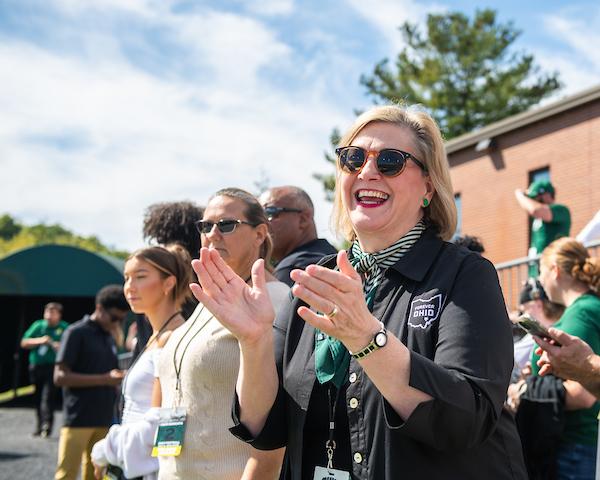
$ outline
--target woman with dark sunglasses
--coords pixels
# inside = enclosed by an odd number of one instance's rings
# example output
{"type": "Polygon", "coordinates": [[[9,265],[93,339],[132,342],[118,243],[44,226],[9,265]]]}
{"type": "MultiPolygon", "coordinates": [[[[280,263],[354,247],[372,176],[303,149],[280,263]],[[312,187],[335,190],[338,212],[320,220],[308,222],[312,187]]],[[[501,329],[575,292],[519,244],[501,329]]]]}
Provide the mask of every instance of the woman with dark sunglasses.
{"type": "Polygon", "coordinates": [[[380,106],[363,113],[340,141],[333,223],[351,244],[350,248],[305,269],[292,271],[294,298],[275,319],[265,288],[262,260],[254,264],[252,288],[240,278],[214,253],[204,248],[193,265],[201,285],[191,285],[194,293],[240,341],[241,365],[236,390],[233,433],[259,449],[287,447],[283,479],[340,478],[394,480],[399,478],[464,479],[475,478],[526,479],[519,439],[511,415],[502,408],[512,368],[512,333],[496,272],[487,259],[447,242],[457,225],[448,163],[439,129],[426,112],[394,106],[380,106]]]}
{"type": "MultiPolygon", "coordinates": [[[[180,454],[176,456],[159,456],[159,479],[193,479],[204,478],[214,480],[258,480],[278,478],[283,456],[283,450],[261,452],[233,437],[226,429],[231,425],[230,406],[239,367],[239,349],[237,339],[215,319],[201,302],[185,324],[174,332],[161,354],[158,364],[159,388],[163,410],[177,407],[185,410],[185,424],[180,454]]],[[[251,285],[251,266],[259,259],[269,263],[272,248],[267,219],[260,203],[248,192],[235,188],[227,188],[217,192],[208,202],[202,220],[196,223],[203,245],[220,256],[235,274],[251,285]]],[[[283,304],[289,295],[289,287],[266,272],[267,280],[265,288],[276,309],[283,304]]]]}

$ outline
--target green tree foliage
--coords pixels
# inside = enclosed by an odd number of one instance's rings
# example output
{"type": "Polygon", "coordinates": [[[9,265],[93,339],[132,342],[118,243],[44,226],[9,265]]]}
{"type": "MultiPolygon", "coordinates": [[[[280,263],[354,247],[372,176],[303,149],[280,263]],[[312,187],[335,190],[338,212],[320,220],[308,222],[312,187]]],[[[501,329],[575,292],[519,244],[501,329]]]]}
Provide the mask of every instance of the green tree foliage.
{"type": "Polygon", "coordinates": [[[5,214],[0,217],[0,239],[5,240],[9,240],[19,233],[22,227],[19,223],[17,223],[9,214],[5,214]]]}
{"type": "MultiPolygon", "coordinates": [[[[335,187],[335,174],[324,174],[316,173],[312,176],[323,184],[326,195],[327,200],[333,201],[333,195],[335,187]]],[[[330,144],[335,148],[338,144],[341,138],[339,130],[336,127],[332,132],[330,136],[330,144]]],[[[325,158],[328,163],[332,165],[335,171],[335,164],[337,160],[335,154],[327,152],[325,152],[325,158]]]]}
{"type": "Polygon", "coordinates": [[[557,90],[560,86],[557,74],[542,74],[534,62],[533,55],[510,51],[511,46],[521,33],[511,22],[503,24],[497,22],[496,12],[490,9],[478,10],[472,20],[462,13],[432,14],[428,15],[425,34],[421,33],[417,26],[407,22],[400,27],[406,46],[398,55],[394,67],[390,68],[387,58],[376,64],[372,76],[362,76],[361,81],[376,102],[395,102],[420,103],[428,108],[438,123],[446,139],[450,139],[515,114],[522,112],[557,90]]]}
{"type": "MultiPolygon", "coordinates": [[[[428,15],[424,34],[415,24],[405,23],[399,28],[406,45],[400,52],[392,66],[387,58],[376,64],[371,75],[363,75],[360,80],[375,103],[393,103],[422,104],[437,121],[444,137],[448,140],[526,110],[561,87],[557,73],[545,74],[536,66],[532,55],[511,50],[512,45],[521,33],[511,22],[499,23],[494,9],[477,10],[472,20],[461,12],[428,15]]],[[[315,175],[323,184],[326,192],[331,192],[333,175],[315,175]]],[[[326,160],[331,161],[331,155],[326,155],[326,160]]]]}
{"type": "Polygon", "coordinates": [[[14,218],[6,214],[0,217],[0,257],[5,256],[17,250],[34,246],[52,244],[67,245],[74,246],[94,252],[111,255],[120,258],[125,258],[129,255],[128,251],[118,250],[106,246],[95,236],[84,237],[77,235],[57,224],[52,225],[40,224],[25,226],[18,223],[14,218]]]}

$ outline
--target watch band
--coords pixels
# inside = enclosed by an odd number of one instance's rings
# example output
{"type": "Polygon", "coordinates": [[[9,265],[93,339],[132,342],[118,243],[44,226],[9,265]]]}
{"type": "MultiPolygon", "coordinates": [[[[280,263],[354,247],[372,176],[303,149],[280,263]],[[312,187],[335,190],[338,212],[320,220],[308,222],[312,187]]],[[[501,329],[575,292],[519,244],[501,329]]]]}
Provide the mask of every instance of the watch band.
{"type": "Polygon", "coordinates": [[[382,322],[380,322],[381,328],[378,332],[376,332],[369,344],[361,350],[355,353],[349,352],[353,358],[357,359],[361,359],[365,357],[374,351],[383,348],[376,344],[375,339],[380,333],[386,334],[386,329],[382,322]]]}

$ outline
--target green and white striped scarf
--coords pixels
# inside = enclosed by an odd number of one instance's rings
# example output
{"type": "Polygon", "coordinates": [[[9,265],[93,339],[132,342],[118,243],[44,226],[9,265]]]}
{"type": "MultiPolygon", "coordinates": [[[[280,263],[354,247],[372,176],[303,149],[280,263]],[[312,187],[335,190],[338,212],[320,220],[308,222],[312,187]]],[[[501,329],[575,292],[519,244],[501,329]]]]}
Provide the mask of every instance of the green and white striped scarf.
{"type": "MultiPolygon", "coordinates": [[[[421,236],[426,227],[422,219],[408,232],[394,244],[380,251],[372,253],[364,253],[356,239],[352,245],[350,251],[350,261],[356,271],[363,276],[363,289],[368,308],[372,311],[376,291],[382,280],[386,269],[395,264],[401,257],[405,255],[421,236]]],[[[331,337],[316,329],[315,334],[315,364],[317,380],[322,384],[331,381],[338,389],[345,383],[347,375],[350,358],[349,352],[338,339],[331,337]]]]}

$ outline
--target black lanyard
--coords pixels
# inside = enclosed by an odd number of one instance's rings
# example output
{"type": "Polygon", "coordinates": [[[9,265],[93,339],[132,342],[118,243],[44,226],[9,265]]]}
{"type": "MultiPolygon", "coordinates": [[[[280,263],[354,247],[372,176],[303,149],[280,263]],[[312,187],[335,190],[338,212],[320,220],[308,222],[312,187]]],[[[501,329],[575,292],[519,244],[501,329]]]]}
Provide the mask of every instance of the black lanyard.
{"type": "MultiPolygon", "coordinates": [[[[205,307],[203,304],[201,310],[191,323],[189,328],[183,335],[178,342],[174,350],[173,357],[173,363],[176,376],[176,394],[178,397],[181,393],[181,370],[185,354],[189,346],[197,335],[201,332],[203,328],[207,325],[208,321],[205,322],[193,335],[189,340],[186,345],[183,351],[178,366],[177,363],[176,356],[179,348],[183,340],[188,334],[191,330],[202,313],[205,307]]],[[[246,279],[246,283],[251,279],[251,275],[246,279]]]]}
{"type": "Polygon", "coordinates": [[[149,341],[146,344],[132,363],[129,367],[125,376],[123,380],[122,389],[122,393],[124,397],[128,375],[131,371],[138,361],[146,351],[151,344],[158,339],[172,320],[181,313],[181,311],[177,311],[166,320],[160,328],[156,335],[149,341]]]}
{"type": "Polygon", "coordinates": [[[184,357],[187,350],[189,346],[197,335],[201,332],[208,322],[207,320],[192,336],[187,343],[182,353],[181,357],[179,361],[179,366],[177,365],[176,356],[179,348],[184,338],[186,337],[200,317],[205,308],[203,304],[200,311],[191,323],[189,327],[179,340],[174,350],[173,357],[173,363],[176,376],[176,391],[178,395],[181,390],[181,370],[184,357]]]}
{"type": "Polygon", "coordinates": [[[334,439],[335,425],[335,416],[341,388],[336,390],[334,401],[332,403],[332,391],[335,387],[329,382],[327,391],[328,397],[328,410],[329,422],[328,439],[325,445],[328,459],[327,468],[329,469],[333,469],[333,454],[336,447],[336,443],[334,439]]]}

